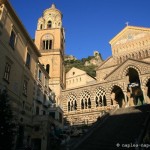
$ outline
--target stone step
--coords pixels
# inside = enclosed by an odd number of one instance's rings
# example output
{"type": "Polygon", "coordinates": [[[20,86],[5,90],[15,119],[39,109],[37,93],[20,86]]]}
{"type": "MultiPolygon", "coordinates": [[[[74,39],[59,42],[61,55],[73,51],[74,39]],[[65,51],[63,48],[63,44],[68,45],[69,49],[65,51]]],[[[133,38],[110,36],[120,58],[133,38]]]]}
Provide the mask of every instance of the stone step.
{"type": "MultiPolygon", "coordinates": [[[[132,107],[119,109],[113,114],[109,116],[105,122],[97,127],[93,133],[78,146],[77,145],[76,150],[89,150],[94,149],[92,150],[109,149],[117,149],[117,145],[118,146],[120,146],[123,144],[128,144],[133,143],[133,145],[138,138],[140,134],[142,128],[144,128],[144,123],[149,113],[148,113],[150,110],[150,105],[142,105],[144,106],[132,107]]],[[[126,148],[120,147],[121,149],[125,149],[126,148]]]]}

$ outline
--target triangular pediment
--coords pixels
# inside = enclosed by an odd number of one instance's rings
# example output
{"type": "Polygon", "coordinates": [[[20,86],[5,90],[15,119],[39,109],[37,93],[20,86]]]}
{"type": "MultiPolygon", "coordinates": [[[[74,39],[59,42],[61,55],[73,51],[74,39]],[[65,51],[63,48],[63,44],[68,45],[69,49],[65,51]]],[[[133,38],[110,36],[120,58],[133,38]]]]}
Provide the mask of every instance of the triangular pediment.
{"type": "Polygon", "coordinates": [[[87,73],[86,72],[80,69],[73,67],[66,73],[66,77],[70,77],[82,75],[87,73]]]}
{"type": "Polygon", "coordinates": [[[109,81],[118,80],[124,78],[124,75],[126,74],[124,74],[127,69],[131,67],[131,68],[135,68],[138,72],[140,74],[150,73],[150,63],[148,62],[146,62],[138,60],[129,59],[127,60],[123,63],[121,64],[116,68],[109,73],[105,78],[105,80],[109,81]]]}
{"type": "Polygon", "coordinates": [[[150,28],[141,27],[131,26],[127,26],[120,32],[109,42],[112,46],[122,44],[133,41],[134,40],[135,40],[145,37],[150,36],[150,28]]]}
{"type": "Polygon", "coordinates": [[[116,63],[113,58],[112,56],[110,57],[101,63],[100,66],[98,66],[96,70],[98,70],[110,67],[116,65],[116,63]]]}

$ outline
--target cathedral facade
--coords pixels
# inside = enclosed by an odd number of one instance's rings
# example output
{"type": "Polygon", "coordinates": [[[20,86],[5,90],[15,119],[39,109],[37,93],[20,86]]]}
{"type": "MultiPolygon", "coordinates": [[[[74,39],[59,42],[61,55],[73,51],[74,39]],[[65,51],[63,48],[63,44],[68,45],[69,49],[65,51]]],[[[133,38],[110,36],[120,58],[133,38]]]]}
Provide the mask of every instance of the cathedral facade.
{"type": "MultiPolygon", "coordinates": [[[[96,71],[96,82],[89,85],[85,84],[84,86],[78,86],[73,88],[69,88],[62,91],[62,102],[64,113],[64,115],[71,125],[88,124],[92,123],[96,121],[99,116],[100,118],[104,111],[108,111],[116,107],[118,108],[144,104],[145,103],[150,103],[150,28],[131,26],[127,26],[120,32],[109,42],[111,46],[112,52],[112,56],[111,56],[100,64],[96,71]]],[[[78,85],[78,83],[75,84],[78,85]]]]}

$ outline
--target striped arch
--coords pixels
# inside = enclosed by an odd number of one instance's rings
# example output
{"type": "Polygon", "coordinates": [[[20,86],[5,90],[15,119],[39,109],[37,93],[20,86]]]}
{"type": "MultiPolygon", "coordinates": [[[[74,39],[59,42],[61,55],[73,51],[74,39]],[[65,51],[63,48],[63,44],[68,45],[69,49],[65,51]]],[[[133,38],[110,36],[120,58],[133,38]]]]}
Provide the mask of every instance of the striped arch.
{"type": "Polygon", "coordinates": [[[124,88],[123,85],[118,84],[120,83],[114,83],[112,84],[111,85],[108,89],[108,93],[111,93],[112,89],[113,91],[114,86],[117,86],[121,88],[123,92],[124,88]]]}
{"type": "Polygon", "coordinates": [[[145,98],[146,102],[150,103],[150,76],[149,76],[144,80],[143,85],[145,89],[145,98]]]}
{"type": "Polygon", "coordinates": [[[146,77],[147,78],[143,81],[142,85],[145,87],[149,80],[150,80],[150,76],[146,77]]]}
{"type": "Polygon", "coordinates": [[[80,101],[81,109],[86,109],[91,108],[91,93],[87,90],[83,90],[80,94],[80,101]]]}
{"type": "Polygon", "coordinates": [[[123,86],[119,85],[121,84],[115,83],[117,84],[112,84],[110,88],[109,87],[109,92],[111,96],[111,105],[115,105],[118,104],[120,108],[121,107],[125,107],[124,106],[125,97],[123,91],[123,86]]]}
{"type": "Polygon", "coordinates": [[[135,69],[138,73],[140,76],[141,72],[140,69],[137,67],[133,65],[130,65],[128,66],[124,69],[122,74],[122,78],[124,78],[128,72],[128,69],[131,68],[135,69]]]}

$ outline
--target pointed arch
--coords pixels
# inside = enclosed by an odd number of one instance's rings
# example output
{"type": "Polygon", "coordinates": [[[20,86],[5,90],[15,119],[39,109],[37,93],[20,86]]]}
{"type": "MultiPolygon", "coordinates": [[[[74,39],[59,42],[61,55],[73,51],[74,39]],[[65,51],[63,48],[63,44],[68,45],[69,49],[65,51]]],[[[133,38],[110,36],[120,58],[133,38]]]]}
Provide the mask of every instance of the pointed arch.
{"type": "Polygon", "coordinates": [[[81,92],[80,97],[81,109],[86,109],[91,108],[91,95],[89,91],[85,90],[81,92]]]}
{"type": "Polygon", "coordinates": [[[126,69],[123,69],[122,77],[124,78],[127,74],[129,69],[130,68],[131,68],[135,69],[138,73],[140,76],[141,72],[140,70],[137,66],[131,65],[129,65],[124,68],[126,69]]]}
{"type": "Polygon", "coordinates": [[[107,105],[106,98],[106,94],[105,90],[101,87],[97,87],[99,88],[96,88],[95,93],[94,100],[95,98],[95,106],[98,107],[106,106],[107,105]]]}
{"type": "Polygon", "coordinates": [[[73,111],[77,110],[77,98],[75,94],[71,93],[69,93],[69,95],[67,97],[67,101],[68,111],[73,111]]]}
{"type": "Polygon", "coordinates": [[[50,65],[48,63],[46,66],[46,70],[49,75],[50,68],[50,65]]]}

